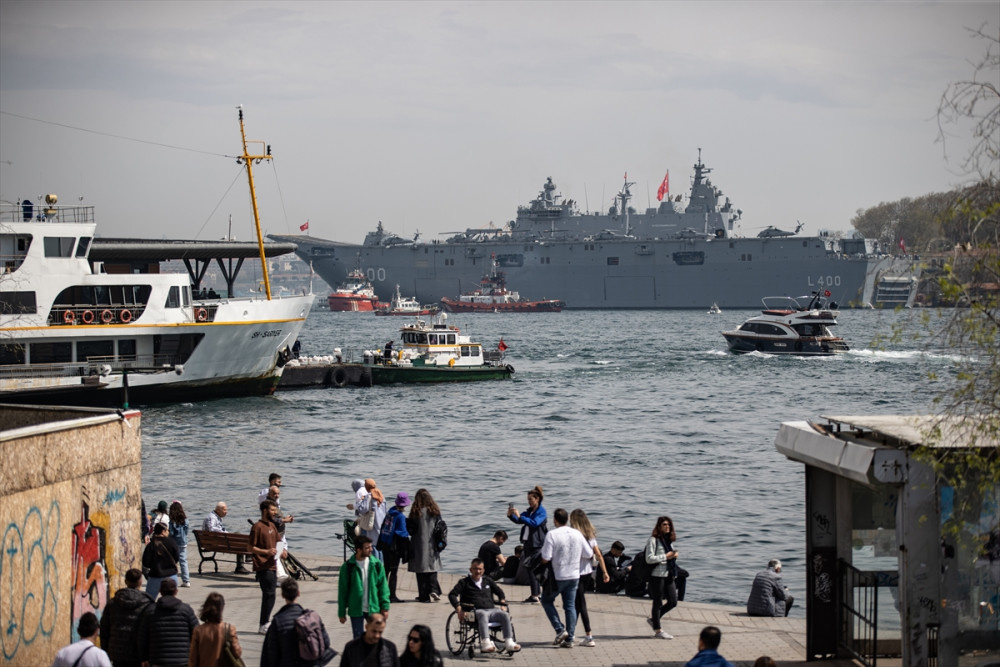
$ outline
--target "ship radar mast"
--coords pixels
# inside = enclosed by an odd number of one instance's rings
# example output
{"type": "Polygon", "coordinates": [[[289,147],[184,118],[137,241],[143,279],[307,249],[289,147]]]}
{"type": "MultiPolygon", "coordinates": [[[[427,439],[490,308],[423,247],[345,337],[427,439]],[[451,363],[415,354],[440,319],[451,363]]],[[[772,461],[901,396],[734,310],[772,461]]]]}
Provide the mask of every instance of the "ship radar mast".
{"type": "MultiPolygon", "coordinates": [[[[250,195],[255,224],[259,252],[262,268],[262,273],[267,301],[272,299],[271,293],[268,270],[259,218],[259,213],[256,200],[252,169],[254,163],[258,164],[263,160],[268,160],[272,158],[270,145],[266,145],[266,153],[262,155],[252,155],[248,153],[247,141],[245,133],[242,105],[237,105],[243,150],[243,154],[237,158],[237,162],[246,166],[249,184],[250,195]]],[[[256,141],[252,143],[259,143],[264,147],[264,142],[256,141]]]]}
{"type": "Polygon", "coordinates": [[[624,184],[622,189],[616,196],[619,208],[619,214],[624,213],[625,217],[625,234],[627,237],[630,233],[630,227],[628,203],[632,196],[629,188],[636,183],[627,181],[627,172],[625,172],[624,179],[624,184]]]}

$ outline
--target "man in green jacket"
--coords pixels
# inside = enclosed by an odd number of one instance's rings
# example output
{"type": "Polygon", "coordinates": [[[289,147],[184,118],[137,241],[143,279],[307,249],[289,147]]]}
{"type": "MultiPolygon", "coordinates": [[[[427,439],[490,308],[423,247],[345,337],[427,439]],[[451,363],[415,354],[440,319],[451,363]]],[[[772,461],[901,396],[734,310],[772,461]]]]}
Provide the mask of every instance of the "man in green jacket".
{"type": "Polygon", "coordinates": [[[355,537],[355,554],[342,565],[339,572],[338,595],[338,615],[340,623],[345,623],[348,615],[351,619],[353,637],[356,639],[364,633],[364,625],[370,614],[381,613],[387,622],[390,607],[388,583],[382,562],[372,557],[372,540],[364,534],[355,537]]]}

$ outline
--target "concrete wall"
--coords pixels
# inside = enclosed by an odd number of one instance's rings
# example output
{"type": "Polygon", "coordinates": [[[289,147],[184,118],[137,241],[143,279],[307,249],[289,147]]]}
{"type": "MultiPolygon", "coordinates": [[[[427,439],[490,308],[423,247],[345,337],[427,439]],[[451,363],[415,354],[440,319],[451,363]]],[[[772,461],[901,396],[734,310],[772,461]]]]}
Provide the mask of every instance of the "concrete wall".
{"type": "Polygon", "coordinates": [[[58,649],[75,640],[78,617],[90,610],[100,616],[114,591],[124,586],[124,571],[141,565],[141,465],[140,416],[137,410],[119,415],[116,411],[0,405],[0,524],[3,528],[0,559],[0,665],[50,665],[58,649]]]}

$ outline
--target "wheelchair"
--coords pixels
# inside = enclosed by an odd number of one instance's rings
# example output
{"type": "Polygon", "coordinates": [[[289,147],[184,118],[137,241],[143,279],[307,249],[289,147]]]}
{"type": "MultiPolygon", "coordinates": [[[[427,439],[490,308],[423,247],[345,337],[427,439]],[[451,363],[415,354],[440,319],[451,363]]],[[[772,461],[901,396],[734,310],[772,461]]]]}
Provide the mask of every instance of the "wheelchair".
{"type": "MultiPolygon", "coordinates": [[[[481,643],[478,623],[476,621],[473,608],[463,605],[463,609],[466,613],[465,621],[460,621],[456,611],[452,611],[447,620],[445,632],[446,641],[449,651],[456,657],[467,651],[469,659],[473,658],[477,648],[481,643]]],[[[497,648],[495,655],[502,655],[507,653],[505,646],[504,639],[501,634],[502,629],[500,623],[492,622],[489,625],[489,639],[497,648]]],[[[511,618],[512,639],[516,642],[516,631],[514,627],[513,618],[511,618]]],[[[510,615],[509,606],[499,605],[503,609],[510,615]]]]}

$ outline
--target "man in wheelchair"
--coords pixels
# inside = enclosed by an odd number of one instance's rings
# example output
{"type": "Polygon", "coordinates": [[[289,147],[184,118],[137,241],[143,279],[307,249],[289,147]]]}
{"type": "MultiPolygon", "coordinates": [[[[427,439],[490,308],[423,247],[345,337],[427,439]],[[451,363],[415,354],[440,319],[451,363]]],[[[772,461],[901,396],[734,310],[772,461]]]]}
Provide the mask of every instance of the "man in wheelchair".
{"type": "Polygon", "coordinates": [[[521,647],[515,643],[511,621],[508,612],[496,606],[493,599],[495,595],[499,605],[507,607],[504,591],[491,578],[484,576],[485,567],[483,561],[478,558],[471,560],[469,576],[464,577],[458,581],[447,597],[454,608],[460,622],[467,622],[466,614],[472,612],[475,618],[470,620],[477,624],[483,654],[496,652],[496,646],[490,639],[489,627],[492,622],[500,625],[504,642],[503,650],[512,653],[519,651],[521,647]]]}

